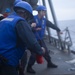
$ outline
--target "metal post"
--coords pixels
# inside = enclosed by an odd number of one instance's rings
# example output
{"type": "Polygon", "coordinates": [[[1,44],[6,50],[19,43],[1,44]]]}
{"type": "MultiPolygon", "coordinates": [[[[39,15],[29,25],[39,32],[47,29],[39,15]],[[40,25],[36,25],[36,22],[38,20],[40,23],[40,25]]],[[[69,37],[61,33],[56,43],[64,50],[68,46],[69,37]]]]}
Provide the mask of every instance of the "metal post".
{"type": "MultiPolygon", "coordinates": [[[[52,1],[50,0],[48,0],[51,10],[51,11],[53,18],[55,25],[58,26],[56,17],[54,11],[53,4],[52,6],[52,1]]],[[[58,32],[57,33],[59,40],[61,48],[61,50],[63,50],[62,41],[61,42],[61,37],[58,32]]]]}
{"type": "MultiPolygon", "coordinates": [[[[51,44],[51,38],[50,40],[51,35],[49,27],[46,28],[48,32],[49,41],[51,44]]],[[[45,0],[42,0],[44,6],[46,7],[45,0]]],[[[46,13],[46,17],[48,20],[48,15],[46,13]]]]}

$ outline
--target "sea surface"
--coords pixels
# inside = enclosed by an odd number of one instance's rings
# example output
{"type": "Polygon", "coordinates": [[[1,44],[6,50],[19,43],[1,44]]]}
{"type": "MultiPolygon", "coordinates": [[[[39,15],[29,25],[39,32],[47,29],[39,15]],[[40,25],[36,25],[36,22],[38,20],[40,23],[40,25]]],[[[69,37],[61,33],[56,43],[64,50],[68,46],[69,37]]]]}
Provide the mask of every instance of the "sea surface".
{"type": "MultiPolygon", "coordinates": [[[[66,32],[67,27],[68,28],[72,42],[71,50],[75,50],[75,20],[62,20],[64,21],[59,21],[57,22],[58,26],[61,30],[63,33],[64,34],[61,34],[62,41],[63,39],[64,41],[66,36],[67,37],[66,42],[67,41],[71,40],[68,38],[69,37],[68,32],[66,32]]],[[[50,34],[54,37],[58,38],[57,35],[56,31],[50,28],[50,34]]],[[[46,33],[47,33],[47,32],[46,31],[46,33]]]]}

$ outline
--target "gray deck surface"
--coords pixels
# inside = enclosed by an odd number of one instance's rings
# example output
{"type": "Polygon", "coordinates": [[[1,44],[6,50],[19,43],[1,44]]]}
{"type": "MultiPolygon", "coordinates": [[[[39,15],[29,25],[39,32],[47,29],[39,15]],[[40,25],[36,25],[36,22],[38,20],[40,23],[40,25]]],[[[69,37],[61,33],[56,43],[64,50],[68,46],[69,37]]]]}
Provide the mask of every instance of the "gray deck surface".
{"type": "Polygon", "coordinates": [[[26,72],[25,71],[26,74],[24,75],[75,75],[75,60],[73,60],[75,57],[75,55],[71,54],[73,53],[69,54],[68,53],[67,51],[62,51],[55,48],[49,45],[49,43],[46,39],[45,42],[46,40],[46,44],[48,48],[50,51],[50,55],[53,63],[58,65],[58,68],[52,68],[48,69],[47,67],[47,63],[44,59],[44,63],[43,64],[39,64],[35,63],[33,67],[33,68],[36,72],[36,74],[30,74],[26,72]],[[74,68],[74,69],[73,70],[73,68],[74,68]]]}

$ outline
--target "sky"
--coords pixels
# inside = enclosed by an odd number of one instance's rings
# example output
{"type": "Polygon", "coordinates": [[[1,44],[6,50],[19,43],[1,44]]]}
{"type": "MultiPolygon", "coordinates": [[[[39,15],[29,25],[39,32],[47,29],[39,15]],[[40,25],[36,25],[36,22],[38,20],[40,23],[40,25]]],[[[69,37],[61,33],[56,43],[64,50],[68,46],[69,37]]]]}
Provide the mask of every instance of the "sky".
{"type": "MultiPolygon", "coordinates": [[[[70,20],[75,19],[75,0],[52,0],[53,5],[56,17],[58,20],[70,20]]],[[[48,0],[45,0],[47,8],[48,14],[49,15],[51,16],[51,11],[50,13],[48,2],[48,0]]],[[[42,5],[42,0],[39,0],[39,4],[42,5]]],[[[52,18],[53,17],[51,17],[51,18],[52,18]]]]}
{"type": "Polygon", "coordinates": [[[55,11],[58,18],[58,19],[62,20],[71,19],[75,19],[75,0],[52,0],[55,11]]]}

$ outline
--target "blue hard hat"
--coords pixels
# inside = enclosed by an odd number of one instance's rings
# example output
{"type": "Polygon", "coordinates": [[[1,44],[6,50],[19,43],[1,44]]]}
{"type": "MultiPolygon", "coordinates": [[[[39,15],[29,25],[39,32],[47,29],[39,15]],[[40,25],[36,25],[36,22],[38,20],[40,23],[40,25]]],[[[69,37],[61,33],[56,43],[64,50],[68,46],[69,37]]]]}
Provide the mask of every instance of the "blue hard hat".
{"type": "Polygon", "coordinates": [[[9,13],[11,11],[10,8],[6,8],[5,11],[5,12],[9,13]]]}
{"type": "Polygon", "coordinates": [[[21,1],[23,0],[15,0],[14,5],[21,1]]]}
{"type": "Polygon", "coordinates": [[[19,9],[19,7],[27,11],[31,14],[32,14],[32,9],[31,5],[27,2],[23,1],[18,2],[14,7],[14,11],[16,7],[17,8],[18,7],[19,9]]]}
{"type": "Polygon", "coordinates": [[[39,5],[36,9],[37,11],[41,11],[41,10],[45,11],[46,9],[46,7],[42,5],[39,5]]]}

